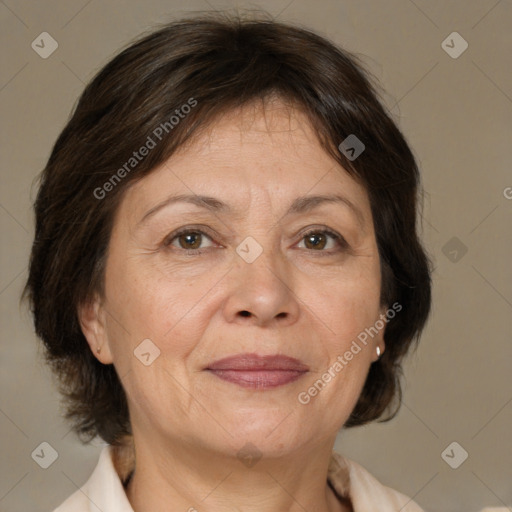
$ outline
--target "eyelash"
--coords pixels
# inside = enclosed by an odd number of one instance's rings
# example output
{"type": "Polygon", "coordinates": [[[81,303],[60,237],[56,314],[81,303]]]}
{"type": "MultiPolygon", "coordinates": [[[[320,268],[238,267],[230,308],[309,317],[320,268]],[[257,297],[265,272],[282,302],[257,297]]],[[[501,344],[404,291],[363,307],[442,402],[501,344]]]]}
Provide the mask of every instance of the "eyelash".
{"type": "MultiPolygon", "coordinates": [[[[329,229],[322,229],[314,228],[301,235],[300,241],[313,234],[324,234],[330,236],[338,245],[341,251],[349,248],[349,245],[343,237],[337,233],[329,229]]],[[[183,228],[172,233],[164,240],[163,245],[166,247],[170,247],[173,241],[182,235],[191,234],[199,234],[205,236],[213,241],[212,236],[201,229],[187,228],[183,228]]],[[[208,250],[209,249],[189,249],[175,248],[189,256],[199,255],[208,250]]],[[[313,253],[315,252],[319,253],[318,256],[332,255],[334,253],[322,250],[317,251],[310,249],[309,251],[313,253]]]]}

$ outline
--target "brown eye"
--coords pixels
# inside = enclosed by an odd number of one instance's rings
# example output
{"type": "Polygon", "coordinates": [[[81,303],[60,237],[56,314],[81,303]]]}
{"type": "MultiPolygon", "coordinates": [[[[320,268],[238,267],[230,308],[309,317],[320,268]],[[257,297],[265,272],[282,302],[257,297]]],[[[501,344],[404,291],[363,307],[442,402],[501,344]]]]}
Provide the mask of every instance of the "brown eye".
{"type": "Polygon", "coordinates": [[[302,237],[305,248],[319,252],[328,252],[323,249],[335,249],[337,245],[338,247],[344,248],[346,244],[343,238],[339,235],[333,232],[325,230],[318,230],[314,231],[311,231],[302,237]]]}
{"type": "Polygon", "coordinates": [[[179,250],[188,251],[191,253],[198,252],[202,252],[201,249],[206,249],[213,246],[211,238],[203,232],[199,230],[183,230],[179,232],[171,234],[165,242],[164,245],[179,250]]]}
{"type": "Polygon", "coordinates": [[[200,233],[189,233],[183,234],[178,236],[177,239],[179,243],[181,248],[186,249],[197,249],[201,246],[202,236],[200,233]]]}
{"type": "Polygon", "coordinates": [[[313,233],[305,236],[305,244],[307,248],[312,249],[324,249],[327,243],[327,237],[322,233],[313,233]]]}

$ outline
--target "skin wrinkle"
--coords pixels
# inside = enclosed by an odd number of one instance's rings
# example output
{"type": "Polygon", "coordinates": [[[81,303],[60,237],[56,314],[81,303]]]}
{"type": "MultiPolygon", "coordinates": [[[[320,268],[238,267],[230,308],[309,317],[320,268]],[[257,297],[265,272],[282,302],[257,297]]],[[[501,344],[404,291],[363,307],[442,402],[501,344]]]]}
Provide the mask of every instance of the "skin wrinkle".
{"type": "Polygon", "coordinates": [[[206,512],[234,510],[255,511],[292,510],[313,509],[325,512],[350,510],[348,503],[340,504],[326,482],[330,454],[338,432],[356,404],[372,362],[376,360],[375,346],[385,349],[381,331],[307,406],[299,404],[296,396],[313,384],[349,347],[353,339],[380,316],[380,267],[369,201],[365,190],[331,159],[320,146],[303,114],[276,103],[266,106],[265,117],[253,110],[252,124],[241,125],[238,111],[219,119],[206,133],[128,190],[121,203],[112,234],[105,275],[106,305],[127,329],[126,333],[100,308],[98,315],[84,309],[80,322],[92,349],[101,343],[102,353],[93,355],[106,364],[113,362],[119,375],[127,375],[125,385],[134,437],[137,469],[127,491],[135,512],[166,510],[168,502],[176,509],[188,510],[194,504],[206,512]],[[308,364],[311,372],[297,381],[268,391],[243,389],[202,370],[212,361],[241,352],[288,354],[308,364]],[[221,236],[224,249],[187,257],[163,248],[160,242],[178,227],[205,223],[221,236]],[[218,218],[189,205],[176,205],[152,218],[142,230],[133,229],[144,213],[171,194],[192,192],[246,207],[235,217],[218,218]],[[282,214],[297,196],[336,193],[346,195],[364,214],[367,229],[363,232],[344,206],[330,204],[287,220],[282,214]],[[322,257],[295,246],[302,241],[294,235],[309,225],[328,227],[346,237],[352,249],[322,257]],[[234,249],[247,236],[252,236],[263,248],[263,253],[251,265],[242,260],[234,249]],[[160,348],[161,356],[147,367],[132,355],[135,348],[148,337],[160,348]],[[237,459],[238,450],[250,441],[264,455],[253,468],[247,468],[237,459]],[[240,316],[239,311],[250,311],[252,316],[240,316]]]}

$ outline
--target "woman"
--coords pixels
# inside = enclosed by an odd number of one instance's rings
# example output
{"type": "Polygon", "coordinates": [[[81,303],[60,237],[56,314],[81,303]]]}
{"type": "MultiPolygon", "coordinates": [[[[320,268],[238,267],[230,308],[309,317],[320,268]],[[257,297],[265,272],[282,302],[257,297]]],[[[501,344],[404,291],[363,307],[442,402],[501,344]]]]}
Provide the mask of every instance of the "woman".
{"type": "Polygon", "coordinates": [[[411,499],[377,481],[360,465],[332,451],[338,430],[394,417],[400,404],[400,363],[426,324],[431,300],[430,263],[415,231],[419,172],[407,143],[376,97],[373,87],[355,58],[307,30],[262,19],[245,20],[213,15],[171,23],[133,43],[104,67],[84,91],[71,118],[58,139],[43,174],[35,206],[36,232],[25,295],[29,296],[37,334],[45,343],[47,359],[61,380],[68,413],[77,433],[89,440],[98,434],[107,444],[89,481],[56,510],[65,511],[255,510],[362,511],[421,511],[411,499]]]}

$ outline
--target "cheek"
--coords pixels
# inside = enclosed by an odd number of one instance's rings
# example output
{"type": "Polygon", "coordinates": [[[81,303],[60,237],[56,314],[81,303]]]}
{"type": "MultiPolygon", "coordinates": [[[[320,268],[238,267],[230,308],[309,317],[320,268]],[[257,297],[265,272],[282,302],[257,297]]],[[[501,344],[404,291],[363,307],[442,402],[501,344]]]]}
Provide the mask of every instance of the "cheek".
{"type": "Polygon", "coordinates": [[[362,287],[356,283],[350,284],[345,281],[345,288],[334,287],[321,297],[322,307],[317,308],[329,322],[324,345],[325,358],[320,372],[306,384],[310,387],[303,390],[314,404],[313,409],[321,412],[325,421],[334,424],[343,424],[355,406],[362,390],[370,367],[374,340],[366,334],[366,329],[374,325],[379,316],[379,288],[374,286],[362,287]]]}
{"type": "Polygon", "coordinates": [[[211,301],[214,287],[221,277],[211,271],[193,279],[179,272],[169,275],[163,275],[159,269],[133,258],[124,264],[111,269],[107,290],[114,312],[110,317],[114,320],[109,323],[109,339],[113,340],[115,358],[120,365],[131,367],[138,362],[133,359],[133,352],[143,340],[150,339],[158,348],[163,359],[171,366],[176,366],[187,357],[201,338],[208,316],[205,312],[205,308],[211,301]]]}
{"type": "Polygon", "coordinates": [[[201,339],[205,317],[201,299],[208,289],[207,284],[202,281],[194,286],[178,279],[162,279],[147,269],[135,272],[133,268],[119,268],[112,274],[112,283],[117,285],[111,287],[110,292],[117,312],[115,320],[109,321],[109,337],[112,347],[114,363],[128,397],[130,404],[136,404],[135,409],[143,409],[148,416],[157,415],[160,402],[165,403],[174,403],[188,411],[187,396],[183,394],[181,386],[190,387],[187,360],[201,339]]]}
{"type": "Polygon", "coordinates": [[[377,276],[365,274],[364,275],[352,276],[332,282],[329,286],[323,288],[321,293],[316,294],[312,300],[316,303],[315,310],[328,328],[329,335],[335,345],[341,348],[348,343],[367,327],[374,324],[379,315],[380,283],[377,276]]]}
{"type": "Polygon", "coordinates": [[[203,280],[194,280],[180,277],[179,273],[163,273],[161,269],[138,257],[125,260],[124,264],[111,269],[111,285],[106,293],[116,302],[119,313],[137,330],[137,335],[162,337],[182,318],[200,296],[203,280]]]}

